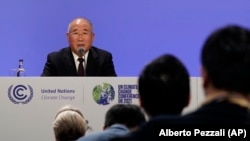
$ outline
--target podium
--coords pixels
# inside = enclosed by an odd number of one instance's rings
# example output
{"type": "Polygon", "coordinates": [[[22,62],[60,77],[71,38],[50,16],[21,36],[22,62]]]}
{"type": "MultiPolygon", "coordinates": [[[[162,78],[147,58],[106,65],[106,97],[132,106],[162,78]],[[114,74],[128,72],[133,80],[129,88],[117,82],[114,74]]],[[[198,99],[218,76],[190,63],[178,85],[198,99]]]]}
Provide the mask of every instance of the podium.
{"type": "MultiPolygon", "coordinates": [[[[138,92],[137,77],[0,77],[0,90],[1,94],[0,103],[1,118],[0,123],[0,140],[34,140],[39,141],[50,140],[54,140],[53,125],[53,121],[56,113],[64,104],[71,104],[78,107],[82,110],[84,116],[89,122],[89,126],[94,130],[86,132],[88,133],[86,134],[101,131],[104,123],[104,117],[107,110],[113,105],[117,103],[132,104],[139,104],[138,97],[138,92]]],[[[184,110],[184,114],[197,108],[205,97],[202,95],[201,82],[199,77],[190,77],[191,89],[191,98],[189,106],[184,110]]],[[[152,96],[157,96],[157,94],[152,94],[152,96]]]]}

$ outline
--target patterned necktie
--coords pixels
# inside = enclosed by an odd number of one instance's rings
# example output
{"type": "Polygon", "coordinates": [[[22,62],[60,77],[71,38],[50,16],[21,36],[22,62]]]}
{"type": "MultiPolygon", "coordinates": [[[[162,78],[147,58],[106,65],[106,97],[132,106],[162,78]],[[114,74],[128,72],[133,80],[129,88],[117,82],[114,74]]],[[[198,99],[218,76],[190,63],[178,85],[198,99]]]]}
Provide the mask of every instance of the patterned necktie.
{"type": "Polygon", "coordinates": [[[82,58],[78,58],[79,63],[80,61],[78,68],[78,76],[84,76],[85,72],[84,74],[84,69],[83,65],[84,59],[82,58]]]}

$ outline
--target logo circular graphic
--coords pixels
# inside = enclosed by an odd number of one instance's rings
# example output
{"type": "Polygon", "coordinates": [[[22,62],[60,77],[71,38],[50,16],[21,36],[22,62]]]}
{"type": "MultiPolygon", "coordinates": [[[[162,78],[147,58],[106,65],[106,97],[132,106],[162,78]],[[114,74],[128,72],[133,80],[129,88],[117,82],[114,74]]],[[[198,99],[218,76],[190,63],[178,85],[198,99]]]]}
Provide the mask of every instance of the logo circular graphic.
{"type": "Polygon", "coordinates": [[[94,87],[92,95],[95,102],[100,105],[106,105],[110,104],[110,102],[114,100],[115,96],[115,92],[113,87],[111,87],[113,86],[107,83],[103,83],[102,85],[97,85],[94,87]]]}
{"type": "Polygon", "coordinates": [[[32,99],[33,95],[33,90],[31,86],[29,85],[27,86],[29,87],[27,87],[23,85],[19,85],[15,86],[11,85],[8,89],[8,96],[11,102],[13,102],[15,104],[20,104],[18,103],[26,104],[32,99]]]}

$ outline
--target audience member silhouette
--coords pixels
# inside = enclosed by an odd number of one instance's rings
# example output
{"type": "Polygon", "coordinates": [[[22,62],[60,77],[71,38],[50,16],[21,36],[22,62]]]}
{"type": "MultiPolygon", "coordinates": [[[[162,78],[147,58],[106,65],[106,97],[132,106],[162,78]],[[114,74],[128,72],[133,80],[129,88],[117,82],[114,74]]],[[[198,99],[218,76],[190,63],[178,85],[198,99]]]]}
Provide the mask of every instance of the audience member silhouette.
{"type": "MultiPolygon", "coordinates": [[[[140,104],[148,115],[149,121],[159,116],[166,115],[181,115],[184,108],[188,105],[190,96],[190,79],[189,74],[186,68],[182,62],[178,58],[173,55],[169,54],[163,54],[155,59],[147,65],[145,67],[142,71],[139,77],[138,83],[140,100],[140,104]]],[[[128,134],[122,137],[117,137],[110,140],[115,141],[131,140],[135,137],[141,132],[140,129],[138,131],[128,134]]],[[[147,138],[143,139],[147,141],[147,138]]]]}

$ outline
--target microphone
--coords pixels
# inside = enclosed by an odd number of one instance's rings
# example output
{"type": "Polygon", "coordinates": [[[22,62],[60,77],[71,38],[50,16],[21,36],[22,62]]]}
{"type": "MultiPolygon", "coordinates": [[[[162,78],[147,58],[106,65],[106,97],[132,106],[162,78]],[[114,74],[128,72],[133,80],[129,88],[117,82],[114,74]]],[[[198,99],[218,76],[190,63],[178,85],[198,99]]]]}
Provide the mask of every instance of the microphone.
{"type": "Polygon", "coordinates": [[[81,56],[84,56],[85,52],[84,53],[84,48],[83,47],[79,47],[78,49],[78,53],[79,52],[81,56]]]}

